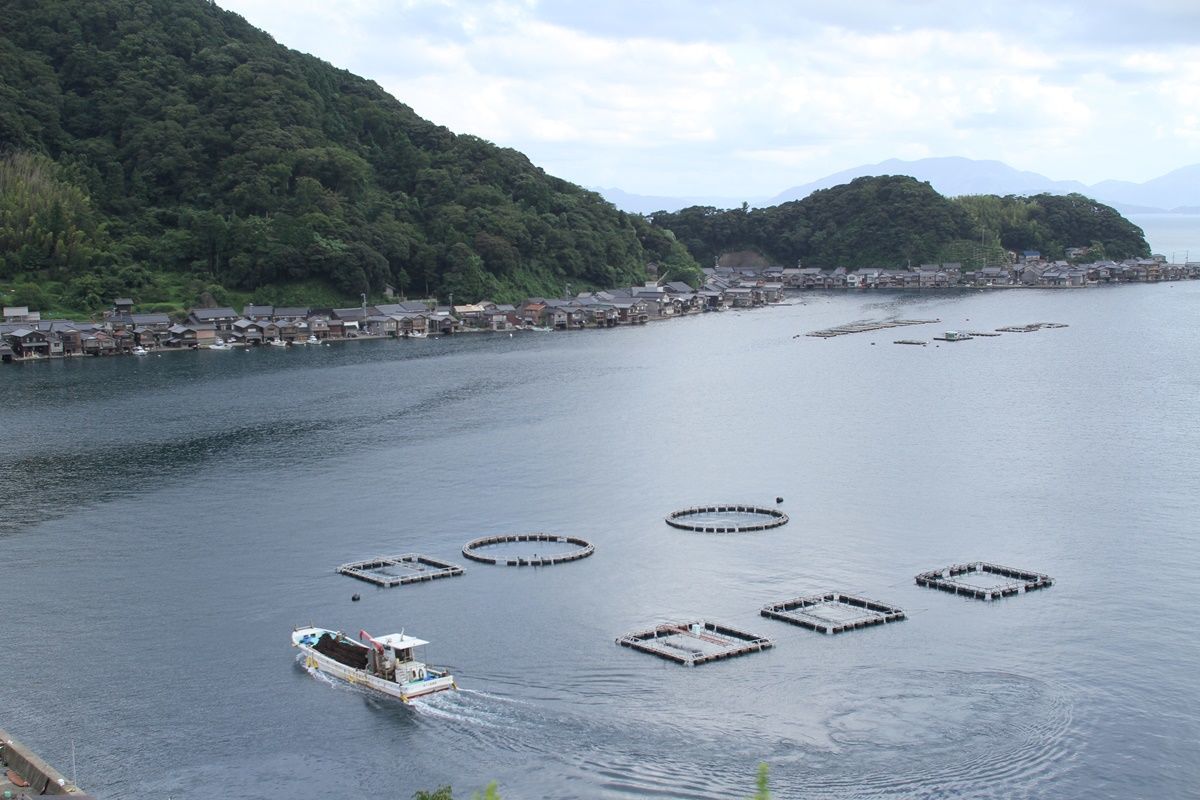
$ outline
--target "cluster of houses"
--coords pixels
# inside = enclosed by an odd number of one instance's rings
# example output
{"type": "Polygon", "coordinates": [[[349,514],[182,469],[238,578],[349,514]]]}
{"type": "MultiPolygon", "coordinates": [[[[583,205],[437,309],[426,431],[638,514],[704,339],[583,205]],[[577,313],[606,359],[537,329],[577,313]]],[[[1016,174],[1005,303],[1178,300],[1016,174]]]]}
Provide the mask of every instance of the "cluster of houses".
{"type": "Polygon", "coordinates": [[[735,268],[717,267],[704,270],[708,275],[730,281],[756,280],[781,283],[786,289],[856,289],[879,288],[914,289],[968,287],[1079,287],[1109,283],[1169,281],[1200,278],[1200,262],[1169,264],[1161,257],[1080,263],[1043,260],[1036,251],[1026,251],[1014,263],[965,271],[959,263],[926,264],[910,269],[861,268],[856,270],[795,267],[735,268]]]}
{"type": "Polygon", "coordinates": [[[530,298],[517,305],[491,302],[440,306],[432,301],[405,301],[345,308],[319,308],[246,305],[240,313],[231,308],[194,308],[180,322],[163,313],[136,313],[131,298],[119,298],[100,321],[43,320],[39,312],[23,307],[5,307],[0,329],[0,361],[6,362],[55,357],[120,354],[166,348],[195,348],[309,343],[364,337],[421,337],[473,331],[564,330],[644,324],[650,321],[733,308],[751,308],[781,301],[786,290],[895,288],[908,289],[1023,286],[1034,287],[1082,286],[1121,282],[1150,282],[1200,278],[1200,263],[1168,264],[1160,257],[1079,264],[1044,261],[1035,253],[1025,253],[1015,264],[964,271],[958,263],[924,265],[914,269],[827,269],[798,267],[714,267],[705,269],[705,282],[699,289],[682,282],[647,281],[645,285],[583,293],[563,298],[530,298]]]}
{"type": "Polygon", "coordinates": [[[43,320],[39,312],[23,307],[5,307],[0,330],[0,360],[7,362],[53,357],[131,353],[165,348],[184,349],[272,344],[319,343],[334,339],[423,337],[474,331],[559,330],[644,324],[652,320],[724,308],[760,306],[783,299],[783,285],[761,281],[738,281],[736,287],[718,279],[698,291],[682,281],[663,284],[651,281],[642,286],[583,293],[571,298],[530,298],[519,304],[486,302],[442,307],[431,301],[407,301],[343,308],[278,307],[267,305],[246,305],[240,312],[228,307],[191,309],[182,322],[161,313],[136,313],[132,299],[119,297],[101,321],[43,320]]]}

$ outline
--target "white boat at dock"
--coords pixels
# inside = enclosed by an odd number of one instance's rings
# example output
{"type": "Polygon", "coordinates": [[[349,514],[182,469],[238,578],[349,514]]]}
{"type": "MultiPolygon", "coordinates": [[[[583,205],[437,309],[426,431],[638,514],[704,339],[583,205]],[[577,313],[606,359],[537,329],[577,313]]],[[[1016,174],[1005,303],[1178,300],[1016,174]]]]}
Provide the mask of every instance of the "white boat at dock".
{"type": "Polygon", "coordinates": [[[285,340],[277,338],[273,338],[268,341],[269,346],[284,347],[289,346],[285,340]]]}
{"type": "Polygon", "coordinates": [[[133,355],[138,356],[145,356],[149,354],[149,350],[139,345],[137,345],[130,351],[133,355]]]}
{"type": "Polygon", "coordinates": [[[218,337],[209,347],[210,350],[232,350],[233,348],[231,344],[218,337]]]}
{"type": "Polygon", "coordinates": [[[292,634],[292,645],[304,653],[304,663],[307,668],[322,671],[353,684],[363,686],[407,702],[417,697],[457,688],[454,678],[447,671],[434,669],[415,659],[414,650],[429,642],[399,632],[375,638],[361,630],[358,637],[366,639],[366,645],[339,632],[315,627],[296,628],[292,634]]]}

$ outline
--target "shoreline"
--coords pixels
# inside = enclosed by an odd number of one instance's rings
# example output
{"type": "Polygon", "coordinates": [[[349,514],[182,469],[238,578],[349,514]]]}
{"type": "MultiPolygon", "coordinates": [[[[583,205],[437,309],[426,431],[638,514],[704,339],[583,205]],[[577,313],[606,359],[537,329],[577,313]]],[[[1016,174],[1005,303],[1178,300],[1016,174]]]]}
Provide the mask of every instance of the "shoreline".
{"type": "MultiPolygon", "coordinates": [[[[1146,281],[1092,282],[1074,285],[1034,285],[1012,284],[928,286],[883,286],[869,285],[802,288],[798,287],[783,287],[776,292],[777,300],[756,298],[750,303],[686,309],[604,324],[560,324],[554,327],[509,324],[499,327],[461,324],[441,332],[410,336],[401,332],[377,333],[356,332],[352,335],[328,336],[315,342],[304,340],[287,340],[287,349],[328,346],[358,341],[430,339],[485,333],[507,333],[511,334],[551,333],[631,327],[714,313],[753,310],[793,304],[804,295],[824,292],[841,294],[845,293],[944,294],[978,292],[993,290],[1081,290],[1132,285],[1174,284],[1198,279],[1194,276],[1181,278],[1146,281]]],[[[218,349],[204,343],[173,346],[152,345],[143,353],[137,353],[128,345],[105,352],[71,352],[24,355],[15,354],[1,334],[0,345],[6,349],[2,364],[25,364],[117,356],[160,357],[165,353],[182,353],[218,349]]],[[[228,347],[219,349],[244,350],[269,346],[265,339],[249,342],[226,341],[228,347]]],[[[53,319],[45,324],[58,325],[85,324],[53,319]]],[[[24,325],[36,326],[44,323],[32,321],[24,325]]],[[[229,335],[227,330],[216,330],[216,334],[229,335]]]]}

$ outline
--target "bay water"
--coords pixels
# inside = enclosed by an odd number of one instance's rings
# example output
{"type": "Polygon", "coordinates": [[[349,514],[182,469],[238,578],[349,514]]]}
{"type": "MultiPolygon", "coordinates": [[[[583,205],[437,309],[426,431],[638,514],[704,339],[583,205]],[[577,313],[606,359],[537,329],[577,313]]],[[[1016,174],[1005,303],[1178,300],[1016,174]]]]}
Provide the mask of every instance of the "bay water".
{"type": "Polygon", "coordinates": [[[101,798],[404,797],[448,783],[464,797],[495,779],[504,798],[746,797],[764,760],[776,798],[1189,798],[1200,784],[1200,501],[1195,490],[1200,469],[1200,282],[1062,290],[798,295],[782,306],[606,331],[507,334],[25,364],[0,369],[0,722],[67,773],[74,744],[78,782],[101,798]],[[406,705],[306,672],[288,643],[293,626],[307,625],[429,638],[428,661],[451,668],[462,689],[406,705]],[[775,639],[771,650],[688,669],[615,645],[616,637],[663,621],[709,619],[775,639]],[[832,589],[903,607],[906,621],[828,637],[758,616],[762,605],[832,589]],[[578,535],[596,544],[592,558],[543,569],[465,563],[459,548],[478,535],[539,531],[578,535]],[[988,604],[917,587],[915,573],[975,559],[1051,574],[1054,587],[988,604]],[[679,532],[662,521],[672,509],[724,501],[774,506],[780,496],[791,523],[768,532],[728,536],[679,532]],[[412,551],[466,564],[464,576],[384,590],[333,573],[346,560],[412,551]],[[856,319],[937,318],[937,323],[819,340],[801,334],[856,319]],[[944,343],[934,333],[1058,321],[1070,327],[944,343]],[[928,347],[893,345],[900,338],[928,339],[928,347]]]}

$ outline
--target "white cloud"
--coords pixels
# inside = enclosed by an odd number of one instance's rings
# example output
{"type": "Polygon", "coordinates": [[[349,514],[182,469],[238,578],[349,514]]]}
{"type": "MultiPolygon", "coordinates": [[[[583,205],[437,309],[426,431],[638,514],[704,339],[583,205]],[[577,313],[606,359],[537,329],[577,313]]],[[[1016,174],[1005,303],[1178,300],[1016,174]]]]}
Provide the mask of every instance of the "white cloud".
{"type": "Polygon", "coordinates": [[[227,0],[223,2],[284,42],[375,80],[420,114],[448,127],[521,150],[550,172],[586,185],[614,185],[640,193],[763,196],[836,170],[895,157],[950,155],[998,159],[1057,178],[1144,180],[1196,159],[1200,97],[1200,49],[1164,31],[1198,19],[1192,4],[1157,1],[1125,20],[1118,4],[1053,2],[995,6],[938,1],[914,5],[888,2],[730,5],[665,1],[656,5],[622,0],[602,8],[550,1],[505,2],[351,0],[334,4],[304,0],[227,0]],[[1095,19],[1128,29],[1127,41],[1101,35],[1095,19]],[[1165,37],[1152,49],[1142,43],[1152,35],[1165,37]]]}

